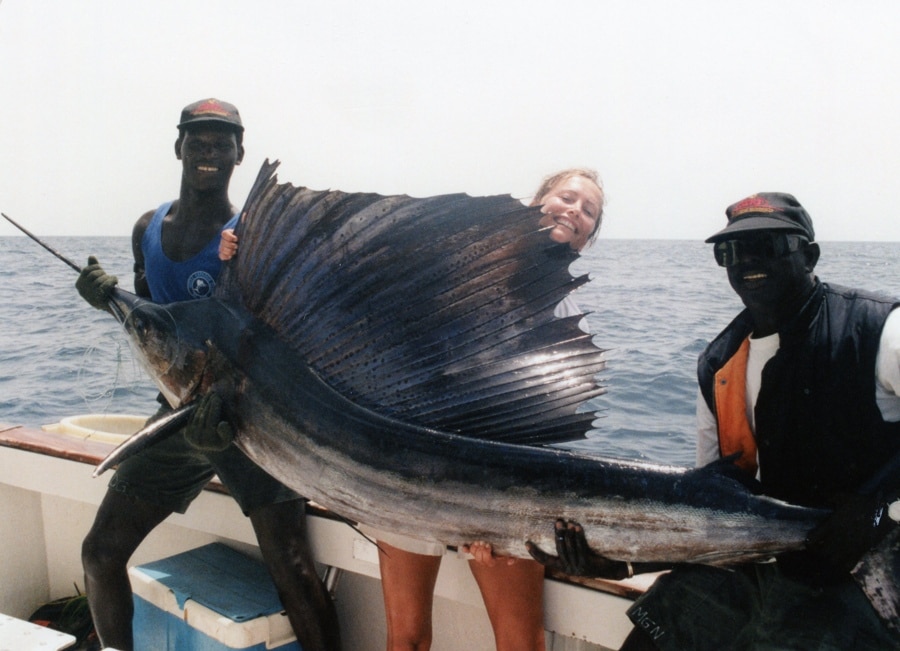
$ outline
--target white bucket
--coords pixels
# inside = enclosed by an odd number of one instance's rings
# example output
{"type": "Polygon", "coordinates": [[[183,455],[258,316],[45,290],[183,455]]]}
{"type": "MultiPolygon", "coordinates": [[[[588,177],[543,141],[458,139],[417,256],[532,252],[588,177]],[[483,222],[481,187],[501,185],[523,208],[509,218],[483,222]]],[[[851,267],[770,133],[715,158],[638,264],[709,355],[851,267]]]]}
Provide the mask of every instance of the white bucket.
{"type": "Polygon", "coordinates": [[[125,414],[87,414],[63,418],[59,423],[42,426],[43,431],[63,434],[85,439],[97,440],[117,445],[142,428],[148,417],[125,414]]]}

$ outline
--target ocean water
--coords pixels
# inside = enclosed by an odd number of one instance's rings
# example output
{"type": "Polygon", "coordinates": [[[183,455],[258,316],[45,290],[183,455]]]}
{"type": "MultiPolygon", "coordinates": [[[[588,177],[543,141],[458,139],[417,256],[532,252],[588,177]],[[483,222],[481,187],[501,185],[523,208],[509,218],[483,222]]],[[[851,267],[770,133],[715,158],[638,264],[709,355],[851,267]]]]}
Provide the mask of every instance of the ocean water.
{"type": "MultiPolygon", "coordinates": [[[[696,358],[703,348],[742,307],[728,284],[724,271],[715,265],[709,246],[696,240],[600,240],[570,269],[575,275],[589,274],[592,282],[577,291],[574,298],[585,312],[596,344],[607,350],[608,368],[600,377],[608,392],[584,407],[598,412],[594,427],[585,440],[569,445],[603,455],[692,466],[693,460],[696,358]]],[[[41,426],[70,415],[89,413],[124,413],[148,415],[155,411],[156,388],[136,362],[120,329],[109,315],[87,306],[73,289],[77,273],[26,237],[0,237],[0,423],[41,426]]],[[[826,281],[900,295],[900,243],[824,242],[817,272],[826,281]]],[[[130,290],[132,286],[130,240],[126,237],[87,238],[48,238],[46,243],[81,266],[91,253],[130,290]]]]}

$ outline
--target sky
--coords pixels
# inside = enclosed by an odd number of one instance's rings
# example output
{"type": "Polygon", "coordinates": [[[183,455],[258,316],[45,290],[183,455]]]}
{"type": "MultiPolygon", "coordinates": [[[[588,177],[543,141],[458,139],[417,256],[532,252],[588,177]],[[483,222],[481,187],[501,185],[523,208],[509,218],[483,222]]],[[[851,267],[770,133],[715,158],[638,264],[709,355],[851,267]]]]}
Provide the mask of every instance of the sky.
{"type": "MultiPolygon", "coordinates": [[[[180,108],[200,98],[217,97],[238,105],[244,122],[246,157],[231,181],[231,202],[241,206],[263,159],[280,159],[279,180],[313,188],[423,196],[455,192],[530,197],[543,177],[561,168],[586,165],[599,171],[608,198],[601,237],[701,240],[724,226],[726,206],[757,191],[792,192],[813,216],[818,239],[900,241],[900,223],[891,204],[900,159],[900,4],[893,0],[678,0],[451,0],[151,0],[0,0],[0,209],[40,236],[128,235],[139,215],[178,194],[181,167],[173,148],[180,108]]],[[[2,220],[0,236],[18,233],[2,220]]]]}

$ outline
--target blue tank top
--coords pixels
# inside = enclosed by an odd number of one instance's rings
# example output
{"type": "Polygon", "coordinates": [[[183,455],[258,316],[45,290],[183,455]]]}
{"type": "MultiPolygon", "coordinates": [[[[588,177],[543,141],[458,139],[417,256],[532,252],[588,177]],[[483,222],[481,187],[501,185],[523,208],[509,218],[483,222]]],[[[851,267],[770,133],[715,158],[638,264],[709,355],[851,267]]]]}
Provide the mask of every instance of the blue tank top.
{"type": "MultiPolygon", "coordinates": [[[[162,223],[173,202],[170,201],[161,205],[154,214],[142,238],[141,246],[144,258],[146,279],[154,302],[160,304],[210,297],[213,293],[222,264],[218,257],[219,238],[213,238],[198,254],[183,262],[172,261],[164,254],[162,246],[162,223]]],[[[239,220],[236,214],[222,229],[234,228],[239,220]]]]}

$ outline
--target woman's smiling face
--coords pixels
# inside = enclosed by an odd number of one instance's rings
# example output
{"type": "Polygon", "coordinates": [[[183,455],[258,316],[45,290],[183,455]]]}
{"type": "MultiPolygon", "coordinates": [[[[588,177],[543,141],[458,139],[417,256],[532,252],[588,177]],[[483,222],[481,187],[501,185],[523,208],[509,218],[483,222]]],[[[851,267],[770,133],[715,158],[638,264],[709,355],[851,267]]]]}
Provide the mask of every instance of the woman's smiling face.
{"type": "Polygon", "coordinates": [[[580,251],[585,247],[596,229],[603,202],[603,196],[599,187],[592,181],[582,176],[574,175],[561,180],[536,202],[542,205],[543,216],[538,224],[543,227],[552,226],[550,236],[553,241],[560,243],[568,243],[573,250],[580,251]]]}

